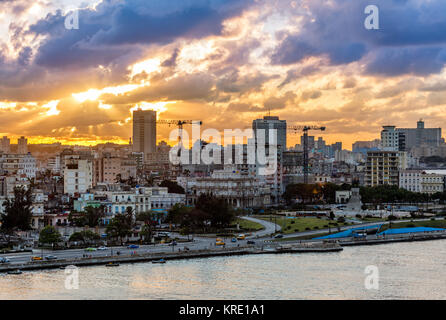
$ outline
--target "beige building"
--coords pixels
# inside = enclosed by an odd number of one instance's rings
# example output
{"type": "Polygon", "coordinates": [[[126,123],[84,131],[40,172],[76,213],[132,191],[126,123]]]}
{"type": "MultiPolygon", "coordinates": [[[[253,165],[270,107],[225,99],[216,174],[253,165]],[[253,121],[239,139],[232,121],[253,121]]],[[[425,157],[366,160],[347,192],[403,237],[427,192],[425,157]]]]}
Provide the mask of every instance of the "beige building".
{"type": "Polygon", "coordinates": [[[118,175],[121,175],[121,180],[127,180],[130,176],[136,179],[137,169],[137,164],[135,159],[129,158],[113,157],[109,156],[105,156],[97,159],[95,159],[94,174],[94,179],[93,184],[95,185],[98,183],[115,183],[118,175]]]}
{"type": "Polygon", "coordinates": [[[369,151],[367,154],[366,168],[365,181],[365,185],[371,187],[381,185],[399,185],[399,171],[407,168],[407,156],[406,152],[394,151],[369,151]]]}

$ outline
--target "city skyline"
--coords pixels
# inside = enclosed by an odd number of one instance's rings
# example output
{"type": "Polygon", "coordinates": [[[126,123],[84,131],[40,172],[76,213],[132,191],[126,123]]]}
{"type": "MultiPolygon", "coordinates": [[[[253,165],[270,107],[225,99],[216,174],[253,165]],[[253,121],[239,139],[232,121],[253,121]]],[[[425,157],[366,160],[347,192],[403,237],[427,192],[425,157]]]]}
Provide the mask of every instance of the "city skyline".
{"type": "MultiPolygon", "coordinates": [[[[191,2],[173,1],[168,5],[155,1],[29,1],[0,2],[0,92],[1,136],[17,137],[27,136],[29,143],[53,143],[86,145],[108,142],[126,144],[132,135],[131,112],[139,108],[157,110],[160,119],[190,119],[203,121],[203,128],[230,129],[249,128],[252,121],[270,113],[292,124],[311,124],[327,126],[327,131],[320,135],[329,143],[340,141],[349,148],[353,142],[378,138],[382,126],[389,123],[402,127],[409,127],[422,117],[430,128],[440,127],[444,120],[444,36],[430,31],[440,28],[445,4],[438,0],[423,6],[416,0],[402,2],[374,1],[380,10],[380,30],[367,30],[364,26],[366,2],[334,1],[331,7],[323,1],[195,1],[191,2]],[[66,29],[65,22],[75,11],[78,17],[78,28],[66,29]],[[424,14],[432,16],[430,20],[423,19],[424,14]]],[[[157,133],[157,141],[167,140],[171,128],[161,126],[157,133]]],[[[288,147],[298,143],[299,136],[290,136],[288,147]]]]}

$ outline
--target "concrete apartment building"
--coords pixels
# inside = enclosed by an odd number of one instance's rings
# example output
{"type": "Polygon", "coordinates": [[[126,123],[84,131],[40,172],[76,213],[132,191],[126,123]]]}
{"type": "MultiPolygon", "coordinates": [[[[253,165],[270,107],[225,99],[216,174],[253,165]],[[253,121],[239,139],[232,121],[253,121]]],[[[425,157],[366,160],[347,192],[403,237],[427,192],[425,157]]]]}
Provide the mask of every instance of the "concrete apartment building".
{"type": "Polygon", "coordinates": [[[71,195],[84,193],[93,186],[93,161],[88,159],[73,158],[65,159],[64,180],[64,193],[71,195]]]}
{"type": "Polygon", "coordinates": [[[413,148],[423,146],[439,147],[443,142],[441,135],[441,128],[426,128],[423,120],[418,120],[416,128],[397,128],[394,126],[384,126],[381,132],[381,149],[387,151],[409,151],[413,148]]]}
{"type": "Polygon", "coordinates": [[[407,168],[407,155],[405,152],[395,151],[369,151],[367,154],[366,166],[365,185],[370,187],[382,185],[399,185],[399,171],[407,168]]]}
{"type": "Polygon", "coordinates": [[[156,111],[150,110],[144,110],[138,109],[133,112],[133,152],[140,152],[144,153],[144,159],[148,153],[152,153],[156,152],[156,111]]]}
{"type": "Polygon", "coordinates": [[[256,162],[257,176],[271,188],[271,199],[273,203],[278,203],[284,191],[283,176],[283,165],[282,161],[283,157],[282,155],[283,151],[286,151],[287,143],[287,125],[286,120],[281,120],[276,116],[264,116],[264,118],[253,120],[252,127],[254,134],[256,149],[256,155],[258,154],[257,149],[260,142],[260,130],[264,130],[266,150],[266,156],[270,156],[269,147],[270,143],[269,136],[271,130],[276,130],[277,142],[277,170],[272,174],[264,175],[260,173],[265,169],[266,165],[261,165],[256,157],[256,162]]]}
{"type": "Polygon", "coordinates": [[[22,154],[28,154],[27,139],[23,136],[18,139],[18,146],[17,153],[22,154]]]}
{"type": "Polygon", "coordinates": [[[0,166],[4,173],[4,174],[8,175],[17,176],[20,180],[25,180],[29,178],[35,178],[37,170],[36,159],[29,153],[27,154],[4,154],[0,155],[0,166]]]}
{"type": "Polygon", "coordinates": [[[94,160],[94,186],[98,183],[115,183],[118,175],[120,175],[122,180],[126,180],[130,177],[136,178],[137,170],[137,164],[135,158],[130,158],[114,157],[108,154],[102,157],[98,158],[94,160]]]}
{"type": "Polygon", "coordinates": [[[1,140],[0,149],[0,151],[7,154],[10,153],[10,140],[7,136],[3,136],[1,140]]]}

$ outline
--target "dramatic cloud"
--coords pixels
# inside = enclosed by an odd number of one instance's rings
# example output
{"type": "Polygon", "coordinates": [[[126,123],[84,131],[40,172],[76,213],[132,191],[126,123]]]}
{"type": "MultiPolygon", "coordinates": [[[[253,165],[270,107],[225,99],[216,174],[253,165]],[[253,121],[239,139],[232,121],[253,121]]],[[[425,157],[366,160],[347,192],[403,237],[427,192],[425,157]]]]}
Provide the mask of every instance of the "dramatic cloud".
{"type": "MultiPolygon", "coordinates": [[[[438,127],[445,122],[446,72],[446,2],[442,0],[376,0],[372,3],[379,8],[379,30],[369,30],[364,27],[365,7],[371,3],[365,0],[128,0],[13,1],[0,0],[0,107],[2,134],[17,136],[26,135],[33,141],[45,138],[76,142],[104,141],[127,142],[131,134],[131,112],[138,107],[157,110],[160,119],[189,119],[202,120],[206,128],[250,128],[252,120],[268,114],[276,115],[292,124],[319,124],[327,127],[324,137],[331,142],[343,140],[347,145],[353,141],[377,138],[381,125],[390,123],[400,126],[412,126],[419,117],[425,118],[427,126],[438,127]],[[65,29],[65,20],[73,14],[72,8],[78,8],[79,29],[65,29]]],[[[158,139],[166,139],[172,128],[160,127],[158,139]]],[[[299,141],[299,136],[290,136],[290,145],[299,141]]]]}

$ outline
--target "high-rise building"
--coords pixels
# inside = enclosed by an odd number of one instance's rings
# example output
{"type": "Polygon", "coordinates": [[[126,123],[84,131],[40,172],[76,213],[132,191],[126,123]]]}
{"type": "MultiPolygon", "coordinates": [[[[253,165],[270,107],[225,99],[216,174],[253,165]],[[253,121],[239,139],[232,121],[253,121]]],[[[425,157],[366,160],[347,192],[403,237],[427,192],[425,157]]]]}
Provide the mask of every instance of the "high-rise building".
{"type": "Polygon", "coordinates": [[[133,152],[143,152],[145,157],[149,153],[156,152],[156,111],[150,110],[142,110],[138,109],[133,112],[133,152]]]}
{"type": "Polygon", "coordinates": [[[366,171],[365,184],[371,187],[381,185],[399,185],[399,171],[403,169],[407,169],[407,156],[406,152],[396,151],[367,151],[366,171]]]}
{"type": "Polygon", "coordinates": [[[18,148],[17,152],[20,154],[27,154],[28,152],[27,143],[27,139],[23,136],[18,139],[18,148]]]}
{"type": "Polygon", "coordinates": [[[254,120],[252,125],[254,134],[256,149],[256,155],[258,156],[257,148],[259,147],[260,130],[264,130],[265,138],[265,156],[269,157],[273,156],[275,159],[275,169],[270,173],[268,169],[268,174],[260,174],[267,167],[271,167],[271,160],[266,161],[269,164],[260,164],[256,159],[256,166],[257,174],[262,181],[271,187],[271,203],[278,203],[280,198],[284,191],[283,178],[282,153],[286,150],[287,134],[286,136],[287,128],[286,120],[279,120],[279,117],[275,116],[266,116],[262,119],[258,119],[254,120]],[[273,143],[269,139],[270,130],[276,130],[277,143],[276,148],[277,152],[275,156],[271,152],[273,143]]]}
{"type": "Polygon", "coordinates": [[[10,140],[7,136],[3,136],[3,138],[1,140],[1,151],[4,153],[10,153],[10,140]]]}
{"type": "Polygon", "coordinates": [[[400,131],[394,126],[383,126],[383,130],[381,132],[381,149],[385,151],[403,151],[406,149],[405,144],[405,137],[404,133],[400,131]]]}
{"type": "Polygon", "coordinates": [[[281,145],[281,150],[285,151],[286,149],[287,137],[286,132],[287,134],[287,125],[286,120],[279,120],[279,117],[275,116],[264,116],[264,119],[259,119],[253,120],[252,126],[257,144],[257,130],[261,129],[265,130],[265,143],[269,145],[269,130],[276,129],[277,139],[277,145],[281,145]]]}
{"type": "Polygon", "coordinates": [[[410,151],[413,147],[426,146],[432,146],[437,147],[442,144],[441,132],[441,128],[425,128],[424,121],[420,120],[417,123],[417,128],[395,128],[395,126],[384,126],[381,133],[382,147],[383,150],[394,151],[410,151]]]}

